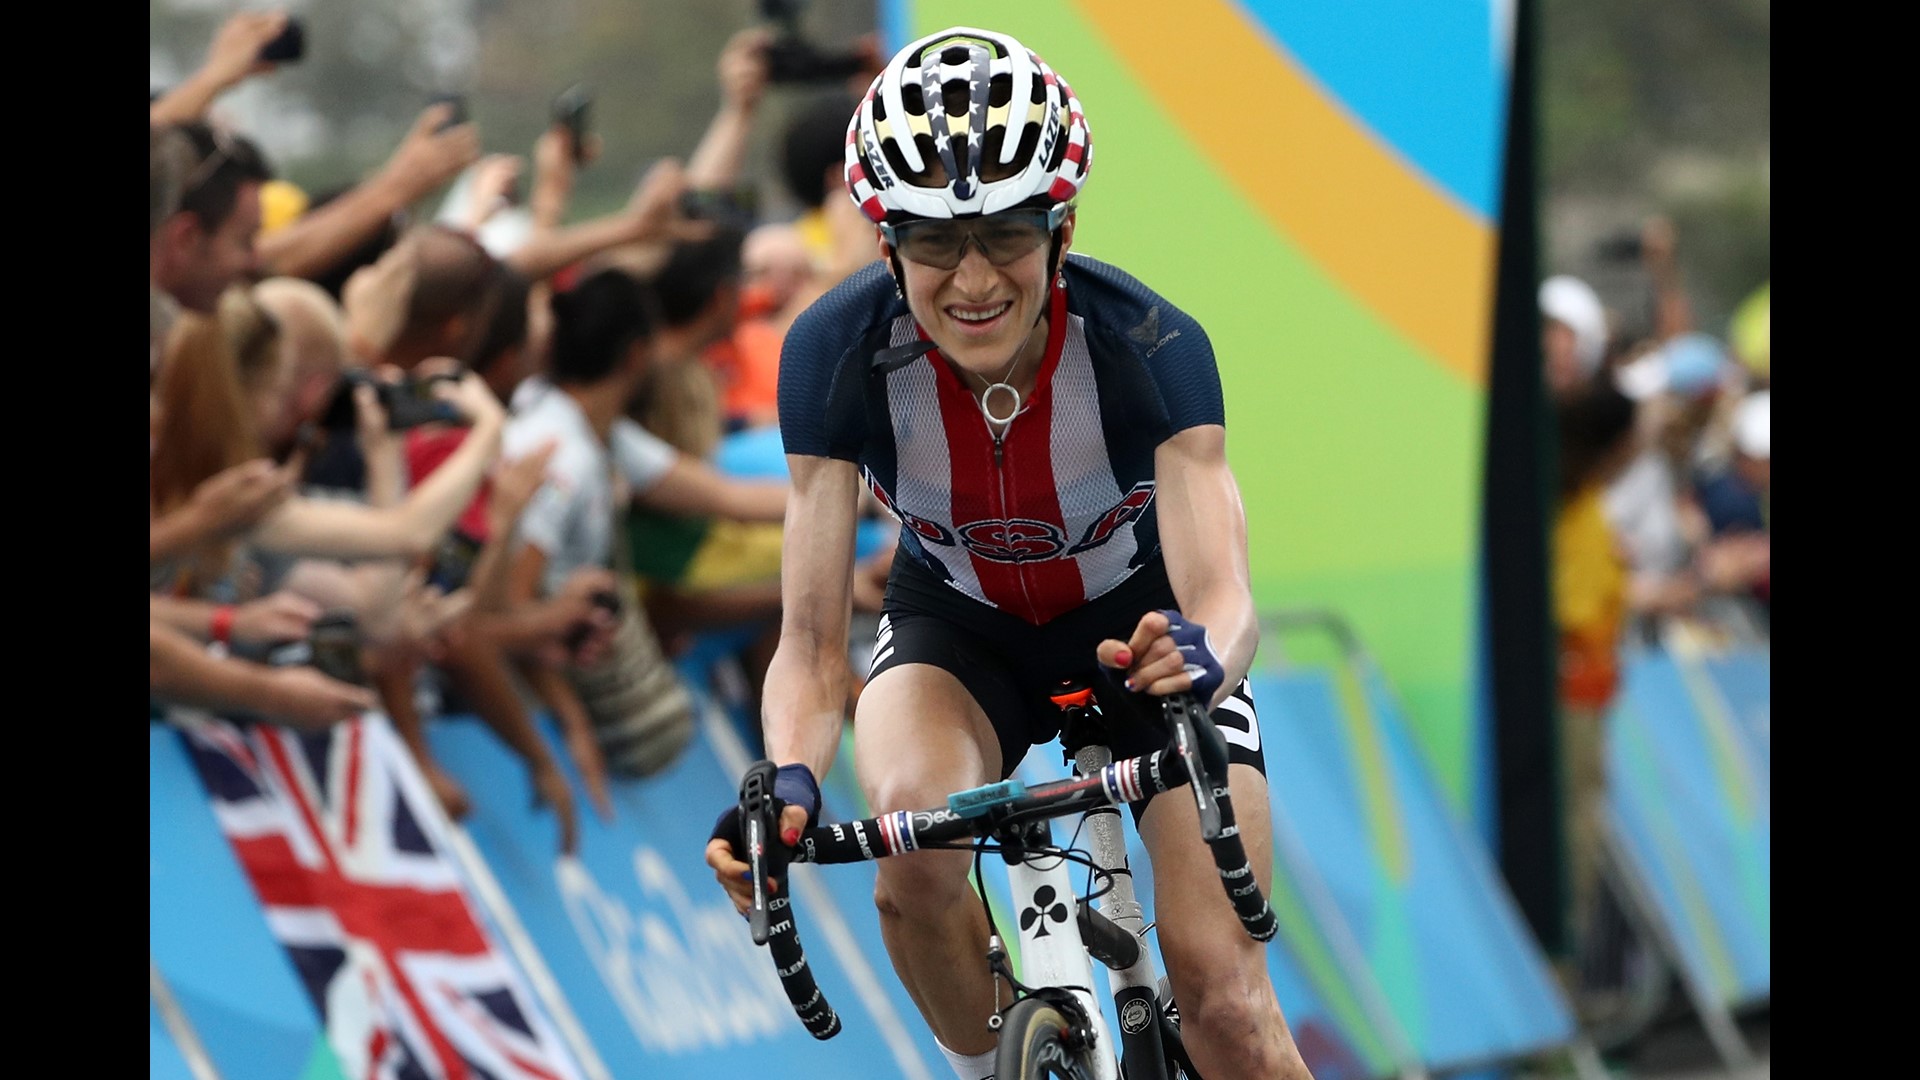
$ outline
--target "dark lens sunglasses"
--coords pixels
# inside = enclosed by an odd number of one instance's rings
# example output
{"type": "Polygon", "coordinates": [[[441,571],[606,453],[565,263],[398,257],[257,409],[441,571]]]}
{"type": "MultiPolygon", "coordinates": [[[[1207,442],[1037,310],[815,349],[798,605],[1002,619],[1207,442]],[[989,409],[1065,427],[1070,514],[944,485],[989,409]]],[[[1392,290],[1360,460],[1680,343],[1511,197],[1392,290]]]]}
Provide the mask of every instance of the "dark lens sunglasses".
{"type": "Polygon", "coordinates": [[[1007,266],[1044,245],[1064,218],[1066,209],[1064,205],[1050,210],[1014,210],[963,220],[935,219],[880,225],[882,236],[903,258],[935,269],[952,270],[958,267],[970,242],[977,245],[990,263],[997,267],[1007,266]]]}

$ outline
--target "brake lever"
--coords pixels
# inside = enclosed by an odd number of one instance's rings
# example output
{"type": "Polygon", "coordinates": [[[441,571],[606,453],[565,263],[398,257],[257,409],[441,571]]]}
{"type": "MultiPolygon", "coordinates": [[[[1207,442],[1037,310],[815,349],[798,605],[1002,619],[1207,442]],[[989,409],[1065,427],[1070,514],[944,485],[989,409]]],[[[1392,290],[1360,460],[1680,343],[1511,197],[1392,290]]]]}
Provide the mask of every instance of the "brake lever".
{"type": "Polygon", "coordinates": [[[773,790],[777,769],[770,760],[760,760],[749,767],[741,783],[739,805],[743,836],[746,845],[752,885],[752,902],[749,914],[749,921],[753,942],[759,946],[767,945],[770,934],[770,918],[768,889],[770,853],[768,839],[772,833],[773,790]]]}
{"type": "Polygon", "coordinates": [[[1190,787],[1194,795],[1203,839],[1210,842],[1220,837],[1223,826],[1214,788],[1215,782],[1224,782],[1226,753],[1221,737],[1204,709],[1191,694],[1169,695],[1163,702],[1163,711],[1173,736],[1175,751],[1187,768],[1190,787]]]}

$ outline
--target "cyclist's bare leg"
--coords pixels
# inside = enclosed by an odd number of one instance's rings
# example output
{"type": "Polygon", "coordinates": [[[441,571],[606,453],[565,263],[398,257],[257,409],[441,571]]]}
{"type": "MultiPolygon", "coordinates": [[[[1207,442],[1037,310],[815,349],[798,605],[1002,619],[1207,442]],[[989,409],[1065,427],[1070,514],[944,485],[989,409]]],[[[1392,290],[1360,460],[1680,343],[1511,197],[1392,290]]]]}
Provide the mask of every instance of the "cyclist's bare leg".
{"type": "MultiPolygon", "coordinates": [[[[1225,893],[1211,855],[1200,836],[1197,811],[1189,791],[1178,789],[1155,796],[1141,820],[1141,830],[1153,867],[1155,910],[1160,944],[1180,1013],[1183,1039],[1196,1067],[1210,1080],[1311,1080],[1283,1017],[1268,975],[1265,945],[1246,935],[1225,893]]],[[[1269,892],[1272,880],[1271,827],[1265,779],[1251,766],[1234,764],[1229,767],[1229,784],[1242,839],[1263,892],[1269,892]]]]}
{"type": "MultiPolygon", "coordinates": [[[[989,929],[979,901],[967,881],[972,858],[965,852],[928,851],[879,860],[875,895],[883,938],[899,977],[940,1042],[956,1053],[973,1055],[993,1049],[995,1037],[986,1024],[995,1000],[985,957],[989,929]]],[[[1001,758],[997,737],[983,711],[952,674],[927,664],[902,664],[880,674],[861,692],[854,729],[856,767],[873,814],[942,806],[948,794],[998,779],[1001,758]]]]}

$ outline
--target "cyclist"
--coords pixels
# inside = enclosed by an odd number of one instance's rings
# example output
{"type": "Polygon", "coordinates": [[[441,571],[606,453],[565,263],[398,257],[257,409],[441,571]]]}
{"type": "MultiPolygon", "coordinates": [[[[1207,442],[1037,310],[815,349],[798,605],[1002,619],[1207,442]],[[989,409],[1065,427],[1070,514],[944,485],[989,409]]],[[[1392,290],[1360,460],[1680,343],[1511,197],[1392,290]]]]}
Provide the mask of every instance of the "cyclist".
{"type": "MultiPolygon", "coordinates": [[[[781,355],[778,410],[792,477],[783,555],[783,626],[763,697],[767,753],[780,764],[781,838],[790,845],[818,811],[818,786],[840,741],[858,492],[862,483],[903,522],[869,680],[855,708],[854,751],[859,779],[875,813],[942,805],[948,793],[1007,777],[1031,745],[1052,740],[1059,721],[1047,693],[1062,678],[1103,670],[1102,699],[1116,757],[1151,752],[1167,740],[1140,699],[1190,690],[1213,707],[1230,749],[1230,788],[1262,888],[1271,884],[1270,827],[1257,722],[1244,679],[1258,640],[1248,576],[1243,506],[1225,457],[1222,395],[1209,341],[1196,321],[1120,270],[1069,252],[1092,150],[1081,106],[1064,80],[1010,35],[956,27],[909,44],[876,78],[849,125],[845,175],[853,199],[878,228],[880,259],[820,299],[793,324],[781,355]]],[[[1160,941],[1194,1065],[1214,1080],[1308,1076],[1271,989],[1263,947],[1246,936],[1222,891],[1191,800],[1164,798],[1133,808],[1154,869],[1160,941]]],[[[987,919],[970,890],[966,853],[930,851],[879,861],[876,897],[884,939],[896,970],[961,1078],[978,1080],[992,1073],[994,985],[983,958],[987,919]]],[[[749,904],[735,809],[722,816],[706,856],[738,908],[749,904]]]]}

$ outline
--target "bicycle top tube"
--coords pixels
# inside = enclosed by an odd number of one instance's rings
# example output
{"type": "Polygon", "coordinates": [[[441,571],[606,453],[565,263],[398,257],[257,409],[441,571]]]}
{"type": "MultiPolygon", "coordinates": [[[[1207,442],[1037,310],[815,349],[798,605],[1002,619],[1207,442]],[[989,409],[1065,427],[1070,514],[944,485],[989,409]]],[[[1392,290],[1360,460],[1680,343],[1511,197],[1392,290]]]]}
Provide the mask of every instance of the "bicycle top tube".
{"type": "Polygon", "coordinates": [[[1186,785],[1189,776],[1185,763],[1167,750],[1113,762],[1098,773],[1031,786],[1005,782],[956,794],[953,801],[961,805],[918,811],[897,811],[855,821],[817,826],[803,831],[792,861],[828,864],[864,861],[912,852],[927,847],[988,837],[1006,823],[1062,817],[1103,806],[1134,802],[1186,785]]]}

